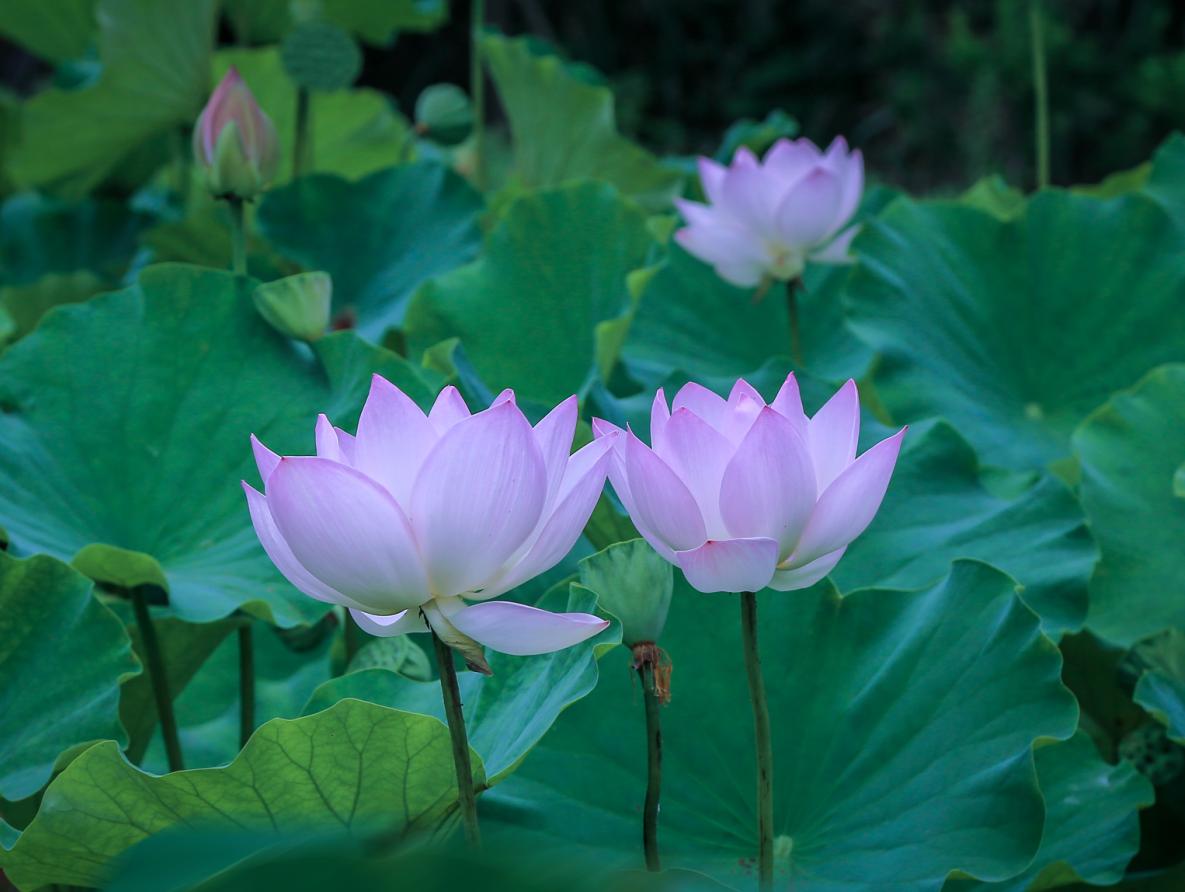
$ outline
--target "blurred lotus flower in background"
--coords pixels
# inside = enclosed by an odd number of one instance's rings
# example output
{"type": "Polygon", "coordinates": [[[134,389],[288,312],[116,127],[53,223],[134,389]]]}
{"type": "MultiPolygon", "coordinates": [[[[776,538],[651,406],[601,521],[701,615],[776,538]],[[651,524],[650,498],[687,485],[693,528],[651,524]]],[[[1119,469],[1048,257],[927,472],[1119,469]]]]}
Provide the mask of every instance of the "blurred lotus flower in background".
{"type": "Polygon", "coordinates": [[[269,557],[292,584],[310,597],[347,607],[362,629],[383,637],[430,630],[463,654],[473,668],[488,672],[479,644],[508,654],[527,655],[559,650],[591,637],[609,624],[596,616],[580,613],[555,613],[522,604],[489,600],[549,569],[568,553],[581,533],[604,485],[610,443],[596,441],[569,455],[578,413],[576,397],[564,401],[533,428],[506,390],[485,410],[472,415],[455,387],[444,388],[427,415],[399,389],[376,374],[354,436],[334,427],[323,414],[316,424],[316,456],[281,457],[251,438],[265,493],[243,483],[255,529],[269,557]]]}
{"type": "Polygon", "coordinates": [[[251,200],[261,193],[276,175],[279,163],[279,147],[275,127],[233,65],[226,73],[198,118],[193,131],[193,150],[196,164],[204,171],[211,192],[216,196],[251,200]]]}
{"type": "Polygon", "coordinates": [[[702,592],[756,591],[767,586],[784,591],[809,587],[832,570],[848,546],[871,522],[887,490],[905,428],[856,457],[860,419],[856,384],[850,380],[810,419],[804,413],[796,380],[790,374],[771,405],[746,381],[738,380],[727,400],[693,382],[682,387],[669,410],[662,389],[656,394],[651,413],[651,449],[632,433],[596,418],[593,426],[599,440],[612,441],[614,460],[608,472],[613,486],[639,531],[658,552],[682,569],[691,585],[702,592]]]}
{"type": "Polygon", "coordinates": [[[740,287],[754,287],[766,277],[786,281],[800,277],[806,261],[837,263],[848,262],[848,248],[859,227],[845,228],[859,205],[865,181],[861,151],[850,151],[844,138],[838,136],[824,153],[808,139],[778,140],[760,161],[746,146],[739,149],[728,167],[704,157],[698,162],[702,185],[708,205],[676,198],[677,206],[688,225],[675,233],[675,240],[690,253],[713,266],[720,277],[740,287]]]}

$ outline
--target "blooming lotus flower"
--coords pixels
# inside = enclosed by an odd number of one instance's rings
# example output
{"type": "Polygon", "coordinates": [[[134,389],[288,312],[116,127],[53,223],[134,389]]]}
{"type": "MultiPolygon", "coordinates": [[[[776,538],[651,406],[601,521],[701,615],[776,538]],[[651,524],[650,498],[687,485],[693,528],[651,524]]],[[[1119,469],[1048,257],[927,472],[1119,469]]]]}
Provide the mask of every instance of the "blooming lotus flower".
{"type": "Polygon", "coordinates": [[[260,107],[236,69],[232,66],[217,87],[197,120],[193,132],[193,150],[196,164],[205,172],[210,191],[217,196],[250,200],[262,192],[275,176],[279,165],[278,141],[274,124],[260,107]]]}
{"type": "Polygon", "coordinates": [[[800,276],[807,260],[828,263],[846,263],[850,244],[858,229],[853,226],[841,232],[859,205],[863,188],[863,160],[860,151],[849,152],[846,141],[838,136],[824,153],[808,139],[776,141],[760,162],[748,147],[740,147],[729,167],[703,157],[698,164],[707,205],[677,198],[677,206],[688,225],[675,233],[675,240],[690,253],[713,266],[720,277],[737,286],[754,287],[765,277],[788,281],[800,276]]]}
{"type": "Polygon", "coordinates": [[[727,400],[693,382],[682,387],[669,410],[662,389],[656,394],[651,413],[651,449],[636,436],[599,419],[593,421],[596,436],[614,443],[614,460],[609,469],[610,481],[639,531],[658,552],[682,569],[690,585],[703,592],[807,588],[829,573],[849,545],[871,522],[887,490],[905,428],[856,457],[860,410],[855,382],[849,381],[810,419],[804,413],[796,380],[791,373],[770,405],[745,380],[738,380],[727,400]]]}
{"type": "Polygon", "coordinates": [[[455,387],[445,387],[427,416],[407,395],[381,377],[375,376],[354,437],[332,425],[323,414],[316,423],[316,456],[280,457],[251,437],[264,494],[243,482],[254,527],[267,554],[290,582],[309,597],[347,607],[361,628],[382,637],[429,630],[463,653],[472,667],[487,671],[479,644],[508,654],[527,655],[558,650],[592,637],[609,623],[584,613],[556,613],[516,603],[490,600],[552,567],[571,551],[604,486],[610,443],[596,441],[569,455],[578,415],[576,397],[566,400],[532,428],[507,390],[487,409],[472,415],[455,387]]]}

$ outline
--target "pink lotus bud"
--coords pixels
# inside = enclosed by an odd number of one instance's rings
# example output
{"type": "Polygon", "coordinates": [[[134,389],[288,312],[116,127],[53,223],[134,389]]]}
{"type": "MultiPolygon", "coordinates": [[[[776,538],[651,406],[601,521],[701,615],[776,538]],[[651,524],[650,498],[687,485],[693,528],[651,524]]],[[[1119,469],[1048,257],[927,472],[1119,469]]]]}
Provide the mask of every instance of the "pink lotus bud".
{"type": "Polygon", "coordinates": [[[211,192],[217,196],[250,200],[259,195],[275,176],[279,162],[278,141],[274,125],[260,107],[233,65],[218,85],[196,123],[193,133],[193,149],[196,164],[205,171],[211,192]]]}
{"type": "Polygon", "coordinates": [[[701,179],[708,205],[679,199],[675,202],[688,225],[674,233],[676,241],[690,253],[713,266],[722,279],[742,287],[754,287],[766,276],[780,280],[796,279],[802,272],[806,261],[841,263],[848,261],[848,248],[859,227],[845,228],[860,203],[864,182],[863,161],[860,151],[849,152],[846,141],[838,136],[824,153],[807,138],[791,141],[783,138],[774,144],[760,162],[748,148],[741,147],[728,167],[707,158],[699,159],[701,179]]]}
{"type": "Polygon", "coordinates": [[[490,600],[552,567],[566,556],[579,537],[604,486],[611,443],[596,441],[569,455],[577,421],[577,397],[570,397],[532,428],[507,390],[487,409],[472,415],[455,387],[444,388],[427,415],[398,388],[376,375],[354,436],[334,427],[323,414],[316,424],[316,456],[282,458],[251,438],[265,493],[243,484],[255,530],[269,557],[294,586],[312,598],[348,607],[357,623],[372,634],[389,636],[431,629],[478,668],[483,667],[480,644],[508,654],[529,655],[562,649],[592,637],[609,623],[583,612],[559,614],[521,604],[490,600]]]}
{"type": "Polygon", "coordinates": [[[669,410],[662,389],[656,394],[651,415],[651,449],[635,436],[598,419],[592,425],[598,439],[615,444],[608,477],[638,530],[658,552],[682,569],[690,585],[703,592],[805,589],[827,575],[838,562],[847,547],[872,521],[888,487],[905,428],[856,457],[860,409],[855,382],[849,381],[810,419],[804,413],[795,378],[791,373],[770,405],[745,380],[738,380],[727,400],[693,382],[682,387],[669,410]]]}

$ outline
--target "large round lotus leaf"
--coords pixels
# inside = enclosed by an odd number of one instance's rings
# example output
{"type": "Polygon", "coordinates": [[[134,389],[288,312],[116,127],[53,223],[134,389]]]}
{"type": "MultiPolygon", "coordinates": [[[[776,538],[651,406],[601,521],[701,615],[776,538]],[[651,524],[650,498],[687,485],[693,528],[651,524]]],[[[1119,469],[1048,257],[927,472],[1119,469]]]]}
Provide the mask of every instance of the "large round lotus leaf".
{"type": "Polygon", "coordinates": [[[1081,627],[1087,611],[1087,588],[1098,554],[1078,502],[1063,482],[1045,473],[1029,488],[1014,497],[998,496],[984,487],[975,453],[953,428],[942,422],[914,425],[907,434],[886,498],[871,526],[853,544],[830,576],[844,592],[873,585],[912,588],[928,584],[946,574],[951,560],[962,557],[982,559],[1011,574],[1023,587],[1021,597],[1040,615],[1046,633],[1056,634],[1081,627]]]}
{"type": "MultiPolygon", "coordinates": [[[[676,369],[697,377],[744,376],[761,366],[770,356],[791,356],[791,337],[785,284],[777,283],[755,299],[755,290],[739,288],[724,282],[710,266],[693,257],[676,244],[671,246],[668,260],[645,282],[622,356],[632,376],[652,387],[663,382],[676,369]]],[[[864,374],[872,353],[842,325],[841,285],[849,272],[847,267],[811,266],[807,271],[804,290],[797,296],[804,367],[823,377],[836,380],[864,374]]]]}
{"type": "Polygon", "coordinates": [[[310,269],[326,270],[333,278],[334,312],[349,311],[359,332],[372,340],[379,341],[388,328],[401,324],[410,296],[423,281],[473,260],[482,244],[477,218],[483,207],[481,196],[456,174],[438,163],[421,162],[385,169],[353,183],[333,175],[316,175],[267,194],[260,206],[256,224],[277,250],[310,269]]]}
{"type": "Polygon", "coordinates": [[[528,187],[552,186],[584,178],[607,181],[655,212],[668,209],[682,179],[678,171],[665,167],[651,153],[617,133],[613,94],[585,67],[571,65],[528,38],[509,38],[489,33],[483,37],[480,45],[507,118],[514,146],[514,172],[528,187]]]}
{"type": "Polygon", "coordinates": [[[937,415],[947,417],[972,443],[987,464],[1017,468],[1039,467],[1066,456],[1073,427],[1117,389],[1130,386],[1155,365],[1185,358],[1185,266],[1180,261],[1180,235],[1161,208],[1142,195],[1102,200],[1053,191],[1035,195],[1020,215],[1006,221],[963,204],[898,200],[868,225],[855,244],[862,260],[848,282],[849,322],[884,358],[876,377],[879,396],[899,422],[937,415]]]}
{"type": "Polygon", "coordinates": [[[94,15],[96,0],[60,0],[54,3],[45,3],[40,0],[7,0],[0,12],[0,32],[35,54],[54,61],[68,61],[83,56],[89,45],[95,29],[94,15]]]}
{"type": "MultiPolygon", "coordinates": [[[[101,887],[114,858],[139,841],[172,828],[198,826],[211,830],[273,831],[278,834],[314,829],[399,835],[438,828],[455,808],[457,788],[448,730],[439,720],[357,701],[345,701],[324,712],[296,720],[275,719],[260,728],[233,762],[223,768],[189,770],[156,777],[129,765],[114,743],[99,743],[75,759],[50,785],[37,815],[9,853],[0,855],[0,866],[20,890],[32,890],[51,883],[101,887]]],[[[473,753],[475,782],[485,779],[479,758],[473,753]]]]}
{"type": "Polygon", "coordinates": [[[584,388],[597,376],[599,328],[623,315],[630,305],[625,277],[640,265],[651,242],[642,213],[607,184],[588,182],[525,194],[514,201],[488,238],[484,255],[473,263],[428,282],[413,298],[405,320],[408,345],[418,352],[450,337],[460,337],[477,374],[492,388],[514,387],[522,396],[552,405],[584,388]]]}
{"type": "MultiPolygon", "coordinates": [[[[471,672],[460,673],[459,681],[470,744],[481,755],[491,783],[496,783],[512,770],[549,729],[561,711],[590,692],[598,681],[596,650],[620,638],[620,629],[615,626],[588,642],[551,653],[520,658],[492,651],[486,653],[493,675],[488,677],[471,672]]],[[[313,713],[347,697],[366,700],[405,710],[444,718],[439,681],[416,681],[386,669],[374,668],[350,673],[324,683],[313,694],[304,711],[313,713]]],[[[586,590],[577,589],[566,606],[559,596],[568,592],[565,585],[539,606],[555,610],[590,611],[595,607],[595,596],[586,590]]]]}
{"type": "Polygon", "coordinates": [[[1185,365],[1170,365],[1152,372],[1132,390],[1117,395],[1088,418],[1075,433],[1073,443],[1082,468],[1081,499],[1103,556],[1090,585],[1090,606],[1086,627],[1100,636],[1125,646],[1172,626],[1185,628],[1185,606],[1181,586],[1185,573],[1185,501],[1174,494],[1174,476],[1185,457],[1185,365]]]}
{"type": "Polygon", "coordinates": [[[14,801],[32,795],[48,781],[58,755],[76,744],[106,738],[126,742],[127,735],[119,720],[120,682],[138,672],[139,666],[122,623],[93,597],[91,581],[57,560],[41,554],[21,561],[0,551],[0,716],[0,797],[14,801]]]}
{"type": "Polygon", "coordinates": [[[1185,226],[1185,137],[1180,133],[1174,133],[1168,137],[1155,154],[1147,171],[1146,181],[1141,184],[1143,192],[1163,206],[1180,226],[1185,226]]]}
{"type": "Polygon", "coordinates": [[[1125,760],[1114,766],[1103,761],[1089,736],[1081,731],[1069,740],[1038,747],[1035,752],[1038,781],[1046,803],[1046,820],[1041,846],[1031,865],[1020,875],[999,883],[981,883],[954,879],[945,887],[951,892],[974,889],[1022,892],[1084,882],[1094,885],[1111,885],[1122,879],[1127,865],[1138,849],[1140,841],[1139,810],[1153,803],[1154,791],[1147,779],[1125,760]]]}
{"type": "MultiPolygon", "coordinates": [[[[1037,738],[1071,736],[1078,714],[1072,697],[1059,681],[1061,658],[1005,574],[978,562],[957,562],[946,579],[921,591],[863,590],[840,599],[827,582],[806,591],[758,596],[763,671],[770,700],[774,755],[776,881],[797,889],[937,890],[953,869],[984,879],[1002,880],[1027,868],[1041,841],[1044,812],[1030,750],[1037,738]]],[[[679,584],[662,643],[673,663],[671,704],[663,710],[664,780],[659,836],[665,866],[699,869],[737,888],[755,888],[756,842],[752,721],[740,647],[739,600],[727,595],[702,596],[679,584]]],[[[645,784],[645,742],[641,698],[624,649],[603,657],[602,678],[593,694],[571,707],[510,780],[483,797],[487,838],[494,845],[527,839],[541,849],[591,854],[612,865],[641,866],[640,810],[645,784]]]]}
{"type": "Polygon", "coordinates": [[[380,371],[422,403],[432,395],[417,373],[397,357],[344,332],[321,340],[312,354],[279,335],[255,313],[249,297],[251,283],[226,273],[179,265],[147,268],[133,287],[49,312],[35,331],[0,356],[0,491],[0,520],[15,548],[72,559],[95,580],[119,587],[152,584],[167,588],[173,613],[191,621],[212,621],[242,607],[282,625],[293,625],[322,615],[327,607],[300,594],[280,577],[256,540],[238,480],[258,481],[247,436],[253,431],[280,453],[312,452],[312,424],[320,411],[339,424],[350,424],[363,401],[372,371],[380,371]]]}
{"type": "Polygon", "coordinates": [[[99,27],[100,74],[94,83],[78,89],[52,87],[35,95],[23,106],[18,136],[7,166],[14,181],[22,185],[52,186],[57,190],[82,195],[116,169],[125,158],[153,138],[193,122],[208,96],[210,67],[218,5],[214,0],[195,0],[177,5],[146,0],[98,0],[94,14],[99,27]]]}
{"type": "MultiPolygon", "coordinates": [[[[308,171],[325,172],[355,178],[389,166],[405,155],[412,136],[407,123],[384,94],[372,89],[361,88],[313,94],[310,99],[310,119],[311,163],[308,171]]],[[[220,50],[214,57],[212,89],[232,64],[236,67],[276,127],[282,157],[275,183],[280,184],[292,179],[296,126],[296,88],[285,73],[277,47],[220,50]]]]}

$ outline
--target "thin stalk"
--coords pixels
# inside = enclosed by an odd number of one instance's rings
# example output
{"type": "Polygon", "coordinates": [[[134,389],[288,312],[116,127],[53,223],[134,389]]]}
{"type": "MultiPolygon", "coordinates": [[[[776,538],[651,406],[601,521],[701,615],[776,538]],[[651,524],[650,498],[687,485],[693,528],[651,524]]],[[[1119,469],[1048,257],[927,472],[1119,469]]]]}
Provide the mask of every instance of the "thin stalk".
{"type": "Polygon", "coordinates": [[[773,889],[773,805],[772,786],[773,762],[769,715],[758,649],[757,602],[754,592],[742,592],[741,597],[741,621],[745,664],[754,715],[757,773],[757,814],[759,849],[759,888],[764,892],[773,889]]]}
{"type": "Polygon", "coordinates": [[[453,756],[457,779],[461,812],[467,841],[474,848],[480,847],[480,835],[476,807],[476,795],[473,782],[469,745],[466,731],[458,683],[451,650],[433,631],[432,636],[439,672],[446,717],[451,739],[453,756]]]}
{"type": "Polygon", "coordinates": [[[170,771],[178,771],[184,768],[183,756],[165,667],[156,632],[142,587],[136,586],[130,590],[134,613],[147,663],[147,669],[153,693],[170,771]]]}
{"type": "Polygon", "coordinates": [[[1029,0],[1029,14],[1035,107],[1035,117],[1037,184],[1040,189],[1048,187],[1050,183],[1050,137],[1048,88],[1044,38],[1044,18],[1041,0],[1029,0]]]}
{"type": "Polygon", "coordinates": [[[312,165],[312,144],[309,136],[311,129],[311,97],[309,89],[305,87],[298,87],[296,98],[295,133],[293,160],[293,179],[297,178],[310,169],[312,165]]]}
{"type": "Polygon", "coordinates": [[[798,293],[800,286],[800,280],[796,279],[786,284],[786,292],[787,308],[790,326],[791,352],[792,359],[796,368],[802,367],[802,358],[798,298],[798,293]]]}
{"type": "Polygon", "coordinates": [[[240,708],[240,747],[245,746],[255,727],[255,682],[253,636],[252,626],[248,624],[238,629],[240,708]]]}
{"type": "Polygon", "coordinates": [[[484,28],[485,8],[485,0],[471,0],[471,49],[470,72],[470,91],[473,110],[473,132],[472,130],[474,184],[481,191],[485,185],[484,168],[484,126],[485,122],[484,75],[481,45],[482,32],[484,28]]]}
{"type": "Polygon", "coordinates": [[[226,199],[229,209],[231,222],[230,229],[232,252],[232,271],[239,275],[247,275],[247,267],[245,217],[245,204],[243,200],[233,196],[226,199]]]}
{"type": "Polygon", "coordinates": [[[661,788],[662,738],[660,719],[660,702],[655,683],[654,666],[650,661],[644,661],[637,669],[642,685],[645,710],[647,745],[647,784],[643,815],[643,845],[647,869],[652,872],[661,870],[658,842],[658,814],[661,788]]]}

